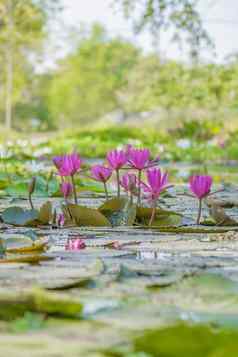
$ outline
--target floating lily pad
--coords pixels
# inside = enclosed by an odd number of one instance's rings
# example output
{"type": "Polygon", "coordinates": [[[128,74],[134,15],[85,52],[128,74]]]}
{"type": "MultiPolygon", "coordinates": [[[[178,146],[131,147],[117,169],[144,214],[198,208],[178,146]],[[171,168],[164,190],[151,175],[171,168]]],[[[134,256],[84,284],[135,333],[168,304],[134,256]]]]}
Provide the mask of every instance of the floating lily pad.
{"type": "Polygon", "coordinates": [[[221,357],[234,356],[238,355],[238,342],[237,344],[238,332],[226,330],[216,331],[211,328],[212,327],[202,325],[198,326],[178,325],[162,329],[153,330],[146,332],[135,340],[134,347],[135,352],[143,352],[148,353],[150,356],[187,357],[195,356],[193,357],[221,357]]]}
{"type": "Polygon", "coordinates": [[[38,217],[37,219],[43,224],[47,224],[52,220],[53,216],[52,210],[52,206],[51,202],[48,201],[42,205],[39,211],[38,217]]]}
{"type": "Polygon", "coordinates": [[[99,207],[99,211],[105,215],[114,227],[115,226],[131,226],[134,224],[136,216],[136,205],[132,204],[127,198],[115,198],[105,202],[102,206],[99,207]]]}
{"type": "Polygon", "coordinates": [[[86,207],[73,204],[67,204],[69,205],[65,206],[65,210],[70,216],[77,226],[92,226],[96,227],[111,226],[111,225],[108,219],[99,211],[95,209],[88,208],[86,207]]]}
{"type": "MultiPolygon", "coordinates": [[[[183,217],[181,214],[177,213],[178,212],[164,210],[157,208],[156,211],[155,218],[153,222],[153,226],[177,226],[181,224],[183,217]]],[[[152,208],[144,207],[137,207],[137,211],[136,216],[139,223],[144,225],[148,225],[152,214],[153,209],[152,208]]]]}
{"type": "Polygon", "coordinates": [[[30,210],[25,210],[20,207],[11,207],[2,212],[2,218],[5,223],[14,225],[19,226],[31,226],[37,220],[38,216],[38,211],[34,209],[30,210]]]}

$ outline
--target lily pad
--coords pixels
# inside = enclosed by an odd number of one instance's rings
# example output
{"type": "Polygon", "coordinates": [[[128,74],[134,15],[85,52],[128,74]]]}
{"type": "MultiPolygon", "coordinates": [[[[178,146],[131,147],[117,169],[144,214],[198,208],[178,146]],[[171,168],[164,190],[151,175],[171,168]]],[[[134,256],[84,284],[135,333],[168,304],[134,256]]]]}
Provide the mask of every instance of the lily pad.
{"type": "Polygon", "coordinates": [[[82,206],[81,206],[74,204],[68,204],[65,210],[70,216],[77,226],[91,226],[98,227],[111,226],[110,222],[109,221],[100,211],[82,206]]]}
{"type": "Polygon", "coordinates": [[[52,206],[51,202],[48,201],[42,205],[39,211],[38,218],[39,222],[43,224],[47,224],[52,220],[53,216],[52,210],[52,206]]]}
{"type": "Polygon", "coordinates": [[[136,217],[136,205],[132,204],[128,199],[124,198],[115,198],[105,202],[102,206],[99,207],[99,211],[105,215],[108,219],[111,222],[112,226],[131,226],[134,224],[136,217]]]}
{"type": "Polygon", "coordinates": [[[224,330],[218,331],[214,331],[211,327],[203,325],[198,326],[178,325],[162,329],[152,330],[144,333],[144,335],[135,339],[134,346],[135,352],[142,352],[149,353],[150,356],[187,357],[193,356],[196,357],[206,357],[217,356],[221,357],[234,356],[238,355],[238,345],[237,343],[238,333],[234,331],[224,330]]]}
{"type": "Polygon", "coordinates": [[[33,222],[37,220],[38,216],[38,211],[34,209],[30,210],[25,210],[20,207],[11,207],[2,212],[2,218],[5,223],[14,225],[19,226],[30,226],[34,223],[33,222]]]}
{"type": "Polygon", "coordinates": [[[33,242],[31,238],[25,236],[19,235],[15,235],[3,240],[3,244],[4,250],[7,253],[22,254],[26,253],[39,252],[45,251],[45,250],[47,246],[47,241],[41,240],[40,239],[34,242],[33,242]]]}
{"type": "MultiPolygon", "coordinates": [[[[164,210],[157,208],[156,211],[155,218],[153,222],[153,226],[177,226],[181,224],[182,222],[183,216],[177,212],[164,210]]],[[[153,209],[152,208],[144,207],[137,207],[137,211],[136,216],[139,223],[144,225],[148,225],[152,214],[153,209]]]]}

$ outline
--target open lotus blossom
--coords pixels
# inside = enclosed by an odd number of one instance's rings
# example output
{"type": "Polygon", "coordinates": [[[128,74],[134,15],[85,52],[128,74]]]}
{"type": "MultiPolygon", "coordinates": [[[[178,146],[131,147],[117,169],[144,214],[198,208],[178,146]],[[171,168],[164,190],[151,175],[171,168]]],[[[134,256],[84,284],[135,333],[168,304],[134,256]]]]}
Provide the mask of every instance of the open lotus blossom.
{"type": "Polygon", "coordinates": [[[108,198],[108,192],[106,183],[110,178],[112,174],[113,170],[110,168],[100,165],[96,165],[91,168],[91,177],[97,181],[101,182],[104,184],[104,188],[106,196],[107,200],[108,198]]]}
{"type": "Polygon", "coordinates": [[[195,175],[191,177],[190,177],[189,181],[190,187],[191,192],[199,199],[202,199],[209,195],[210,193],[211,188],[212,184],[212,178],[211,176],[199,175],[195,175]]]}
{"type": "Polygon", "coordinates": [[[115,170],[116,171],[117,187],[117,196],[119,199],[120,195],[120,175],[119,171],[127,162],[127,155],[125,151],[121,150],[112,150],[114,151],[110,151],[107,155],[107,160],[111,169],[115,170]]]}
{"type": "Polygon", "coordinates": [[[61,185],[61,191],[65,199],[66,199],[72,194],[73,190],[73,185],[71,183],[67,182],[63,182],[61,185]]]}
{"type": "Polygon", "coordinates": [[[101,165],[94,165],[91,169],[91,174],[92,178],[96,180],[97,181],[106,183],[104,182],[107,182],[109,180],[112,174],[112,169],[101,165]]]}
{"type": "Polygon", "coordinates": [[[69,239],[66,244],[65,247],[66,250],[69,251],[76,251],[81,250],[86,248],[86,246],[85,242],[81,239],[75,238],[77,239],[69,239]]]}
{"type": "Polygon", "coordinates": [[[82,161],[80,157],[77,153],[73,153],[71,154],[65,155],[63,156],[61,162],[58,158],[59,169],[58,167],[59,175],[62,176],[73,176],[80,170],[82,163],[82,161]]]}
{"type": "Polygon", "coordinates": [[[59,175],[62,177],[71,177],[72,184],[75,204],[76,203],[77,205],[77,196],[75,183],[74,179],[74,175],[81,169],[82,161],[79,155],[75,152],[73,152],[73,153],[61,156],[53,157],[53,161],[58,170],[59,175]]]}
{"type": "Polygon", "coordinates": [[[127,162],[127,157],[126,153],[122,150],[111,150],[107,155],[107,160],[109,164],[110,167],[114,170],[118,170],[124,166],[127,162]]]}
{"type": "Polygon", "coordinates": [[[150,226],[152,224],[155,217],[156,211],[157,202],[159,198],[161,193],[169,187],[168,182],[168,173],[162,173],[160,169],[156,168],[151,168],[146,171],[147,183],[141,183],[142,188],[145,194],[145,196],[152,204],[153,208],[151,217],[150,222],[150,226]]]}
{"type": "Polygon", "coordinates": [[[147,199],[153,202],[158,200],[159,197],[162,191],[169,187],[168,182],[168,173],[162,173],[160,169],[156,168],[151,168],[146,171],[147,183],[142,182],[142,188],[144,192],[147,199]]]}
{"type": "Polygon", "coordinates": [[[197,224],[201,224],[200,223],[202,208],[202,200],[208,196],[209,195],[210,195],[212,183],[212,178],[211,176],[201,175],[195,175],[191,177],[190,176],[189,183],[190,189],[194,196],[198,198],[199,202],[198,214],[197,219],[197,224]]]}
{"type": "Polygon", "coordinates": [[[137,149],[130,146],[127,149],[128,162],[129,166],[137,170],[138,170],[138,181],[139,185],[138,194],[138,199],[137,204],[139,205],[141,202],[141,186],[142,174],[142,170],[155,166],[158,164],[158,158],[155,160],[150,160],[150,156],[151,154],[149,149],[137,149]]]}
{"type": "Polygon", "coordinates": [[[128,151],[128,162],[131,167],[136,169],[138,170],[142,170],[148,167],[150,160],[150,151],[147,149],[140,149],[130,148],[128,151]]]}

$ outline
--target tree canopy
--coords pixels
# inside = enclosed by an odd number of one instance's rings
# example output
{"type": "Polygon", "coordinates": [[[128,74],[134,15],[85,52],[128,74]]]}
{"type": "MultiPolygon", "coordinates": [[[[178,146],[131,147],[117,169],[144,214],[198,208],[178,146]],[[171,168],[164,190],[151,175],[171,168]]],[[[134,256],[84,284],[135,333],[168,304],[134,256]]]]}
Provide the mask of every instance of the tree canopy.
{"type": "Polygon", "coordinates": [[[116,6],[123,10],[124,15],[133,23],[136,32],[140,32],[146,29],[150,30],[154,36],[158,36],[161,30],[171,30],[173,35],[172,40],[182,41],[184,38],[190,45],[191,51],[191,55],[195,56],[203,44],[211,45],[211,41],[206,30],[204,29],[200,15],[197,9],[198,0],[122,0],[118,0],[116,6]]]}

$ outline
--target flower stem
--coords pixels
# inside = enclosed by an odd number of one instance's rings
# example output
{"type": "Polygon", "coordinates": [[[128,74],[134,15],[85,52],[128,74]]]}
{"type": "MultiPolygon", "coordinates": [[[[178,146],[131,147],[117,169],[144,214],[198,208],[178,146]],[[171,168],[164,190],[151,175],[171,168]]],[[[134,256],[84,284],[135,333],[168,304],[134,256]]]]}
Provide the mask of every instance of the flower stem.
{"type": "Polygon", "coordinates": [[[29,193],[29,196],[28,196],[31,209],[32,209],[33,211],[34,207],[32,199],[32,195],[33,194],[29,193]]]}
{"type": "Polygon", "coordinates": [[[119,169],[116,170],[117,185],[117,197],[120,198],[120,176],[119,169]]]}
{"type": "Polygon", "coordinates": [[[156,214],[156,208],[157,204],[156,199],[153,203],[152,212],[151,217],[149,222],[149,226],[151,226],[155,218],[156,214]]]}
{"type": "Polygon", "coordinates": [[[71,175],[71,179],[73,188],[73,192],[75,204],[78,204],[77,195],[75,182],[74,177],[74,175],[71,175]]]}
{"type": "Polygon", "coordinates": [[[104,186],[105,193],[106,197],[106,200],[108,200],[108,191],[106,182],[103,182],[104,186]]]}
{"type": "Polygon", "coordinates": [[[198,211],[197,222],[196,222],[198,226],[200,223],[202,208],[202,199],[199,199],[199,204],[198,211]]]}
{"type": "Polygon", "coordinates": [[[130,203],[132,206],[133,202],[133,194],[134,193],[130,192],[130,203]]]}
{"type": "Polygon", "coordinates": [[[140,205],[141,203],[141,182],[142,170],[138,170],[138,192],[137,205],[140,205]]]}

